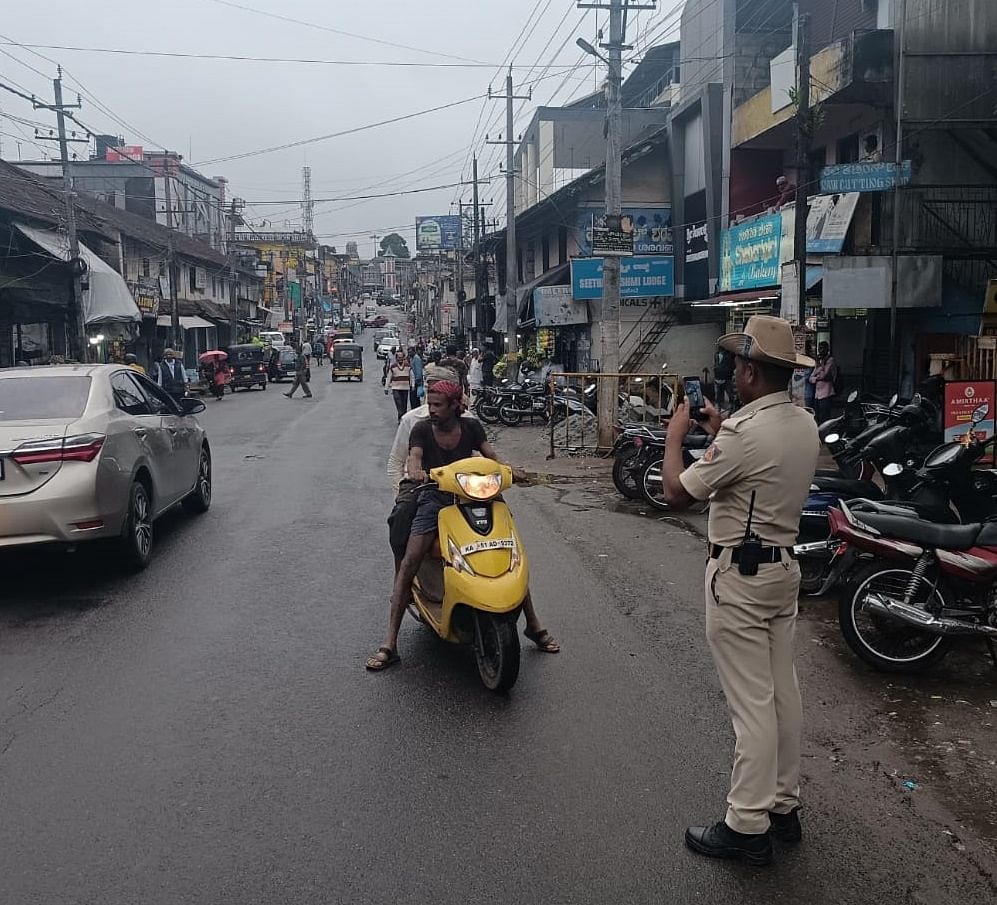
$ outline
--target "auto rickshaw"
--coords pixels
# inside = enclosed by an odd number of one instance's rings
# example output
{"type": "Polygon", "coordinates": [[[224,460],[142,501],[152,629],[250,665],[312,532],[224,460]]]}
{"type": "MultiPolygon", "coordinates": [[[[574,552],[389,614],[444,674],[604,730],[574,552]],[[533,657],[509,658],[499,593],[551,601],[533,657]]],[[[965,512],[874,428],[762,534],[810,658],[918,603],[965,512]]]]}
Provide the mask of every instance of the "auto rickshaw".
{"type": "Polygon", "coordinates": [[[345,377],[349,380],[355,378],[363,382],[362,346],[354,342],[335,342],[332,348],[331,364],[332,368],[331,378],[334,382],[340,377],[345,377]]]}
{"type": "Polygon", "coordinates": [[[228,363],[231,369],[232,378],[231,383],[233,391],[238,388],[250,389],[256,385],[266,391],[268,380],[264,347],[256,344],[238,344],[228,347],[228,363]]]}

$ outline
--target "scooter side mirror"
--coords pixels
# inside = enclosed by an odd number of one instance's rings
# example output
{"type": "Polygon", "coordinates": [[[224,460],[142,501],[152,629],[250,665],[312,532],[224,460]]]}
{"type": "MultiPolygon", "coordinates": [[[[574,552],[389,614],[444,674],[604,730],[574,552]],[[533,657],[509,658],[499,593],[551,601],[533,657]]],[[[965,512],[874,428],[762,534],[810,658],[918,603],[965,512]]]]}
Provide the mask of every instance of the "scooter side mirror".
{"type": "Polygon", "coordinates": [[[972,423],[975,425],[984,421],[989,413],[989,403],[983,403],[974,410],[972,417],[972,423]]]}
{"type": "Polygon", "coordinates": [[[903,471],[903,467],[898,463],[888,463],[883,469],[883,475],[890,478],[899,476],[903,471]]]}

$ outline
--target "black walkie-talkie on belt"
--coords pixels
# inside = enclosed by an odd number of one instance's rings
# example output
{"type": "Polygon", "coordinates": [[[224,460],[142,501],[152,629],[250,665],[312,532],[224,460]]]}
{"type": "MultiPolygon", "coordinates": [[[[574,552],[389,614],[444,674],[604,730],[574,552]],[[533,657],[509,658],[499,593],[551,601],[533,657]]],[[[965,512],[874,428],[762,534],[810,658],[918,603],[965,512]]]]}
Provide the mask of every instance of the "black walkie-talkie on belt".
{"type": "Polygon", "coordinates": [[[763,546],[761,538],[751,530],[753,512],[756,496],[756,491],[752,491],[750,500],[745,534],[739,549],[738,569],[740,574],[746,576],[757,576],[763,546]]]}

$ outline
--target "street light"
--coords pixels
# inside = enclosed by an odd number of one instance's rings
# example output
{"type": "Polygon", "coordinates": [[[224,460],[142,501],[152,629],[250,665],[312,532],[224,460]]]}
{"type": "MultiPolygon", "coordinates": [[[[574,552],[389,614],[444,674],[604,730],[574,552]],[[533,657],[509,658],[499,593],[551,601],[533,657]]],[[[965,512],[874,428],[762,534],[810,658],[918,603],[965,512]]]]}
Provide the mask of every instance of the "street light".
{"type": "Polygon", "coordinates": [[[601,60],[609,65],[608,59],[602,54],[591,44],[580,36],[576,41],[576,45],[588,54],[601,60]]]}

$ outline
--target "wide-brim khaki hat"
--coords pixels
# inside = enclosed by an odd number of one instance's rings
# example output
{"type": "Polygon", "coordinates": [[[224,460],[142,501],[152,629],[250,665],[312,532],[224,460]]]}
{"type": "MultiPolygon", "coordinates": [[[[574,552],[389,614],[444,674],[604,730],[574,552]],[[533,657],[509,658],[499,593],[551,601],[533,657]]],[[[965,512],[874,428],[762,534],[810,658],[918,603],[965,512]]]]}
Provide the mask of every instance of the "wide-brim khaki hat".
{"type": "Polygon", "coordinates": [[[717,343],[720,347],[739,356],[788,368],[806,368],[815,366],[815,361],[809,357],[796,352],[792,327],[788,321],[778,317],[763,315],[754,315],[748,320],[743,333],[732,333],[721,336],[717,343]]]}

